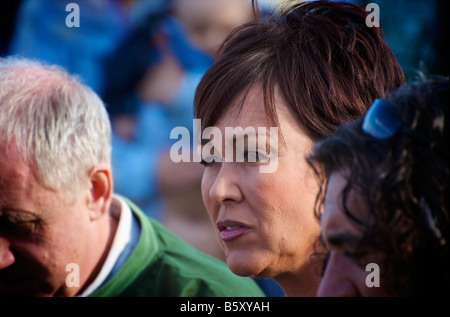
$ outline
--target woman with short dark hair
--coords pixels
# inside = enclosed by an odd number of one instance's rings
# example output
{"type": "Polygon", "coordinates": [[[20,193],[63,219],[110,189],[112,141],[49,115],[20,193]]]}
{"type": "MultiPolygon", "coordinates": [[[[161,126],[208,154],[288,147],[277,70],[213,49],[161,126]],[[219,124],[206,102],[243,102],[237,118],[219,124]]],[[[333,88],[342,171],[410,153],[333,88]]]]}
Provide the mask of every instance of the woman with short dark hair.
{"type": "Polygon", "coordinates": [[[282,287],[287,296],[311,296],[315,294],[320,278],[309,258],[321,228],[313,215],[314,203],[319,188],[315,178],[305,159],[316,142],[333,134],[339,124],[353,121],[363,116],[367,108],[375,98],[381,98],[404,82],[403,72],[382,37],[380,28],[366,26],[365,21],[368,13],[362,8],[350,3],[315,1],[295,4],[268,20],[260,19],[236,29],[223,43],[218,58],[201,80],[195,95],[195,115],[201,122],[202,153],[205,170],[202,182],[202,196],[224,250],[228,266],[235,274],[247,276],[273,277],[282,287]],[[237,159],[240,155],[225,157],[226,144],[237,145],[239,139],[244,140],[242,160],[237,159]],[[220,137],[205,128],[215,126],[225,136],[223,145],[220,137]],[[275,162],[276,168],[268,173],[261,172],[261,166],[275,162]],[[279,129],[280,143],[277,134],[260,134],[273,126],[279,129]],[[227,127],[239,132],[227,138],[227,127]],[[252,141],[258,144],[258,152],[249,146],[252,141]]]}

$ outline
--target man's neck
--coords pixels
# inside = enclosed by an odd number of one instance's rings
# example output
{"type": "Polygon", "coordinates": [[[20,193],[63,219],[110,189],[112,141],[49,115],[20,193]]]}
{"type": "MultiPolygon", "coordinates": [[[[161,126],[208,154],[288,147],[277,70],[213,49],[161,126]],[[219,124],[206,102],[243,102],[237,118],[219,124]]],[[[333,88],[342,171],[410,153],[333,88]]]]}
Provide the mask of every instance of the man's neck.
{"type": "Polygon", "coordinates": [[[100,254],[97,261],[94,264],[94,268],[86,281],[76,294],[82,294],[92,283],[96,279],[100,272],[106,260],[111,249],[118,226],[121,212],[121,203],[117,199],[113,198],[108,213],[104,215],[103,219],[98,220],[98,229],[96,237],[97,239],[91,242],[100,247],[104,251],[97,253],[100,254]]]}

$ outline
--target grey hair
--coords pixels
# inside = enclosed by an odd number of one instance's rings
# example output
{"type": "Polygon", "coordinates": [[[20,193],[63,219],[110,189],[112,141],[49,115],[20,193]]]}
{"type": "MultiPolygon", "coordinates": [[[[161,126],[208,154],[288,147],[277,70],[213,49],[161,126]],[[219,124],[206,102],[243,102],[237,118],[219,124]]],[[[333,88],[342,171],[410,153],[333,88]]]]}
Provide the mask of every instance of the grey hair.
{"type": "Polygon", "coordinates": [[[71,75],[61,67],[53,65],[46,65],[40,62],[22,58],[12,57],[0,58],[0,144],[16,146],[18,152],[26,162],[36,168],[36,175],[43,186],[56,190],[65,189],[77,193],[87,181],[89,170],[101,161],[110,165],[111,145],[111,128],[109,118],[102,100],[88,87],[82,84],[78,78],[71,75]]]}

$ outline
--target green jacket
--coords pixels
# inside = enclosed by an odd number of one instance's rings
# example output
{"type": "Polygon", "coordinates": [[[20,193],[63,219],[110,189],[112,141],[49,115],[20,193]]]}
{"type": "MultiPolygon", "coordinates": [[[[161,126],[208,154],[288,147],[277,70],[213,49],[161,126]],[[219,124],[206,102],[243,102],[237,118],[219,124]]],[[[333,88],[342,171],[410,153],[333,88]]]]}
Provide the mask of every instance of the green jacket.
{"type": "Polygon", "coordinates": [[[257,285],[251,278],[239,277],[231,272],[225,263],[201,252],[173,235],[158,222],[146,216],[138,207],[128,200],[126,200],[140,224],[141,231],[138,243],[128,259],[111,279],[92,293],[89,297],[114,297],[163,296],[190,297],[201,296],[242,297],[265,296],[257,285]]]}

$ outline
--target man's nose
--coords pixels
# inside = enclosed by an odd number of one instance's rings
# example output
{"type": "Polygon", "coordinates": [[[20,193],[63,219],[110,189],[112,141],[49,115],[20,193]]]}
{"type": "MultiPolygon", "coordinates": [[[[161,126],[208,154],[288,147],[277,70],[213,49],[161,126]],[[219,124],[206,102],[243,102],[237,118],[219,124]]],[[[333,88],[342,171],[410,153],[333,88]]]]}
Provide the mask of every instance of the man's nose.
{"type": "Polygon", "coordinates": [[[359,296],[356,287],[352,283],[351,279],[348,279],[347,270],[337,263],[338,261],[342,261],[342,259],[337,259],[338,256],[333,252],[331,252],[326,266],[325,271],[318,288],[317,295],[319,297],[354,297],[359,296]]]}
{"type": "Polygon", "coordinates": [[[15,262],[15,258],[13,253],[11,252],[10,248],[10,244],[8,240],[6,238],[0,237],[0,270],[7,268],[15,262]]]}

